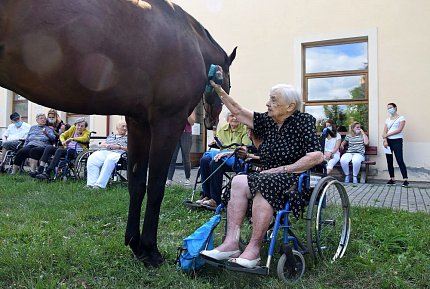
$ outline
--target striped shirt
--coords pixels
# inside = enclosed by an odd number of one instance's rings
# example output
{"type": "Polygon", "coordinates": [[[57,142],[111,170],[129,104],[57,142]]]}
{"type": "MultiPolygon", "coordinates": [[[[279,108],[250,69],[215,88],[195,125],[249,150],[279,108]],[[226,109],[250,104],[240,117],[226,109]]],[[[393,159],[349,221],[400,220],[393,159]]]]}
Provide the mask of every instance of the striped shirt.
{"type": "Polygon", "coordinates": [[[348,148],[347,153],[359,153],[364,155],[365,153],[365,148],[364,139],[362,135],[360,133],[359,135],[353,136],[352,135],[348,135],[345,137],[345,141],[348,142],[348,148]]]}
{"type": "MultiPolygon", "coordinates": [[[[120,135],[116,135],[112,134],[107,137],[105,142],[108,144],[118,145],[122,147],[127,147],[127,137],[126,135],[122,136],[120,135]]],[[[114,150],[110,150],[113,152],[121,153],[121,154],[125,152],[125,150],[121,149],[118,149],[114,150]]],[[[102,150],[107,150],[107,148],[102,148],[102,150]]]]}

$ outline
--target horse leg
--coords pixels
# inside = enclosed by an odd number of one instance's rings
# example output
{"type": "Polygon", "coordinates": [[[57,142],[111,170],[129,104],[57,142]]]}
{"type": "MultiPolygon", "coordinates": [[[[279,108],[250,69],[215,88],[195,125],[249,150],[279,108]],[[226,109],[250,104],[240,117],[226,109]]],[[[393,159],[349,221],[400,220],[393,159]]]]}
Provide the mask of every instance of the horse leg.
{"type": "Polygon", "coordinates": [[[129,201],[129,205],[127,226],[125,234],[125,245],[129,245],[133,253],[138,258],[145,253],[141,252],[140,243],[140,228],[141,208],[146,189],[147,170],[148,166],[149,152],[151,136],[148,122],[142,122],[129,117],[130,118],[126,118],[128,126],[128,187],[130,200],[129,201]]]}
{"type": "Polygon", "coordinates": [[[157,244],[157,237],[160,209],[161,204],[164,196],[165,184],[169,166],[173,152],[185,125],[185,117],[182,122],[177,119],[159,119],[151,124],[151,143],[149,165],[149,174],[147,190],[147,197],[144,221],[140,242],[142,255],[140,257],[144,264],[157,267],[165,261],[158,249],[157,244]]]}

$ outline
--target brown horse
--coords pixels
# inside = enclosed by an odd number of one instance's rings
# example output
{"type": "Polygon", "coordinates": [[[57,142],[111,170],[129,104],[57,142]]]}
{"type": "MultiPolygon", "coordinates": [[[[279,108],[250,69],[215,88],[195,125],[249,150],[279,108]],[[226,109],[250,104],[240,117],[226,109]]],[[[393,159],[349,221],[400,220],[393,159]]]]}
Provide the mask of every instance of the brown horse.
{"type": "MultiPolygon", "coordinates": [[[[125,244],[130,246],[134,254],[147,265],[157,266],[164,261],[157,247],[157,235],[160,207],[164,194],[164,186],[171,156],[188,116],[202,97],[210,64],[219,64],[224,70],[224,89],[229,90],[229,67],[235,56],[235,49],[229,58],[203,26],[178,6],[167,0],[37,0],[0,0],[0,86],[14,91],[39,104],[70,112],[89,114],[114,114],[126,116],[129,131],[128,156],[128,186],[130,198],[127,227],[125,234],[125,244]],[[147,190],[147,201],[142,232],[140,232],[140,224],[142,201],[147,190]]],[[[217,124],[222,102],[213,93],[204,96],[206,114],[205,124],[211,128],[217,124]]]]}

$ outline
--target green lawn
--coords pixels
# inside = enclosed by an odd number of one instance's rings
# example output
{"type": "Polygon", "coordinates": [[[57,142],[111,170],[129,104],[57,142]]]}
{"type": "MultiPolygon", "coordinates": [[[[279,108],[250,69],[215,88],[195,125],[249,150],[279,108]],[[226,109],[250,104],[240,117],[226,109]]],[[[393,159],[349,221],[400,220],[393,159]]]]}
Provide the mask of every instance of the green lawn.
{"type": "MultiPolygon", "coordinates": [[[[199,271],[197,276],[189,276],[178,272],[174,263],[177,248],[183,239],[212,216],[211,212],[190,210],[182,205],[183,200],[190,195],[190,191],[175,187],[167,188],[160,218],[159,237],[159,248],[168,261],[159,269],[147,268],[131,257],[131,251],[123,245],[128,205],[128,194],[126,186],[114,185],[103,191],[92,191],[84,189],[84,183],[71,181],[51,183],[36,182],[25,176],[13,176],[0,175],[0,288],[283,288],[287,286],[276,277],[276,264],[278,255],[272,263],[271,276],[261,277],[208,268],[199,271]]],[[[328,262],[320,263],[306,271],[303,279],[296,283],[288,284],[288,288],[430,288],[430,214],[400,212],[383,209],[353,208],[351,241],[344,259],[332,264],[328,262]]]]}

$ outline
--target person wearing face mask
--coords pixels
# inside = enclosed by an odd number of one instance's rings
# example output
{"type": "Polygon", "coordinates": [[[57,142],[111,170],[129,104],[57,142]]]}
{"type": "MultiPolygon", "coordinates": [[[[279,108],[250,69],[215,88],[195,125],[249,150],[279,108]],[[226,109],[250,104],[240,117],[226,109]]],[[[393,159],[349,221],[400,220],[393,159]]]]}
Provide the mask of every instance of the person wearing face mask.
{"type": "MultiPolygon", "coordinates": [[[[16,150],[18,145],[20,144],[22,140],[25,140],[29,131],[31,126],[27,123],[22,121],[20,116],[18,112],[13,112],[10,116],[11,123],[3,134],[2,137],[2,156],[5,156],[7,150],[16,150]]],[[[0,163],[0,167],[3,168],[3,158],[0,163]]]]}
{"type": "Polygon", "coordinates": [[[361,164],[365,159],[364,155],[365,153],[365,145],[368,145],[369,141],[368,136],[364,132],[361,127],[360,123],[354,121],[351,126],[351,133],[346,136],[344,141],[341,143],[340,147],[343,151],[346,144],[348,144],[348,148],[346,152],[342,156],[340,160],[341,166],[343,171],[345,175],[345,183],[350,183],[350,178],[349,163],[352,162],[353,170],[353,183],[355,184],[359,183],[357,177],[360,170],[361,164]]]}
{"type": "Polygon", "coordinates": [[[404,180],[402,186],[407,188],[409,185],[407,171],[406,166],[403,159],[403,131],[405,124],[405,118],[397,113],[397,106],[393,103],[389,103],[387,106],[387,110],[390,115],[390,117],[386,119],[382,136],[383,140],[383,144],[385,148],[389,148],[391,150],[391,154],[386,154],[388,168],[390,179],[387,183],[387,185],[395,185],[395,180],[393,162],[393,153],[394,153],[401,172],[402,176],[404,180]]]}
{"type": "Polygon", "coordinates": [[[324,159],[327,163],[327,174],[331,173],[334,167],[340,159],[340,154],[339,149],[341,142],[341,135],[337,131],[336,125],[333,120],[328,120],[326,123],[326,128],[323,130],[320,141],[324,150],[324,159]]]}
{"type": "Polygon", "coordinates": [[[90,140],[90,132],[87,128],[87,124],[85,118],[81,117],[76,120],[74,125],[69,128],[69,129],[60,135],[60,140],[62,147],[57,147],[50,145],[46,147],[43,154],[40,159],[40,164],[37,171],[33,174],[29,175],[42,180],[49,180],[51,172],[53,172],[55,168],[58,164],[61,158],[66,156],[67,150],[70,159],[75,155],[77,151],[81,151],[88,148],[90,140]],[[48,167],[45,167],[49,159],[52,155],[54,156],[48,167]]]}
{"type": "Polygon", "coordinates": [[[47,118],[47,126],[48,126],[53,130],[56,137],[55,142],[57,144],[61,147],[61,143],[59,143],[59,138],[61,134],[61,133],[65,131],[65,125],[63,121],[61,119],[56,109],[51,109],[48,111],[47,118]]]}

